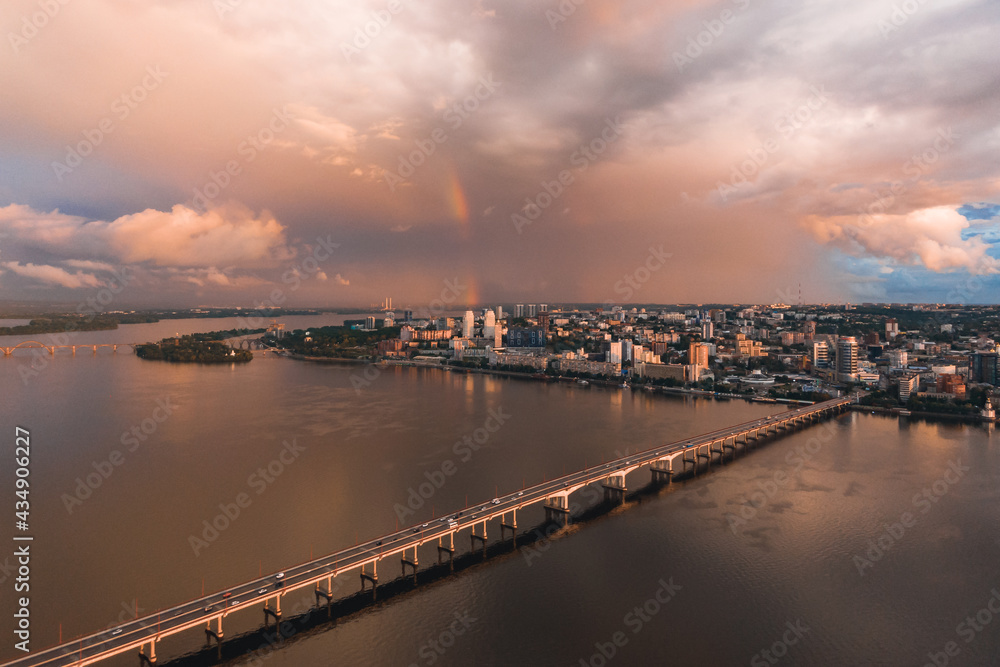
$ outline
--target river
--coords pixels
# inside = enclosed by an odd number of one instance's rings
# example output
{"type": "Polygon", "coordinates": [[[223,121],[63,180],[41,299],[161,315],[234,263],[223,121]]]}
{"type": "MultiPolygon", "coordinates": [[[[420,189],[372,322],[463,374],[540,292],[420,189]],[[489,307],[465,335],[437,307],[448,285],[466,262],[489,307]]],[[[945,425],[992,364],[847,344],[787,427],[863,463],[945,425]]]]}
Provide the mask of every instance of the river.
{"type": "MultiPolygon", "coordinates": [[[[37,359],[23,350],[0,360],[6,462],[0,469],[2,496],[12,514],[14,426],[31,432],[31,647],[37,648],[91,632],[309,559],[408,525],[619,455],[783,410],[785,406],[699,399],[412,368],[314,364],[268,355],[239,366],[170,365],[103,350],[37,359]],[[235,518],[216,520],[242,493],[251,499],[235,518]],[[444,478],[425,499],[420,484],[444,478]],[[226,528],[206,532],[206,521],[226,528]]],[[[945,655],[952,665],[998,664],[1000,623],[988,606],[1000,586],[1000,465],[994,433],[984,427],[849,413],[821,425],[779,437],[705,474],[642,496],[543,540],[342,619],[228,664],[307,665],[922,665],[945,655]]],[[[231,328],[236,320],[170,320],[73,335],[73,343],[142,342],[173,334],[231,328]]],[[[4,636],[14,637],[12,549],[0,553],[4,636]]],[[[194,630],[158,644],[159,664],[204,645],[204,634],[194,630]]],[[[264,620],[258,608],[226,617],[227,636],[250,630],[264,620]]],[[[292,328],[337,323],[349,315],[282,319],[292,328]]],[[[355,571],[337,578],[340,594],[354,593],[361,584],[355,571]]],[[[647,485],[650,473],[643,469],[628,476],[630,490],[647,485]]],[[[285,598],[287,613],[312,599],[304,591],[285,598]]],[[[523,532],[542,519],[536,509],[518,516],[523,532]]],[[[0,660],[18,657],[11,641],[3,641],[0,660]]],[[[436,560],[433,545],[420,551],[421,566],[436,560]]],[[[134,654],[107,661],[106,665],[135,665],[134,654]]],[[[386,578],[399,572],[397,561],[384,564],[386,578]]],[[[35,337],[0,337],[3,347],[21,341],[35,337]]],[[[471,548],[465,533],[456,541],[462,552],[471,548]]],[[[0,533],[9,546],[12,518],[0,533]]]]}

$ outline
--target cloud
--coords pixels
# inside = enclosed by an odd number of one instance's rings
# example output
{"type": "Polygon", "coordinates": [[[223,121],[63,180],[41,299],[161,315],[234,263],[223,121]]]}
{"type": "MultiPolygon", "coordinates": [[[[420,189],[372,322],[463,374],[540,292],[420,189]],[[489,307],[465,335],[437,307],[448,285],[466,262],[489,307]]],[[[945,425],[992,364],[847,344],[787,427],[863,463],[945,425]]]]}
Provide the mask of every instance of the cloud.
{"type": "Polygon", "coordinates": [[[15,261],[3,262],[4,267],[16,274],[44,284],[74,289],[84,287],[100,287],[103,283],[96,276],[78,271],[74,275],[59,267],[48,265],[25,264],[15,261]]]}
{"type": "Polygon", "coordinates": [[[346,279],[339,273],[337,273],[334,279],[340,285],[345,286],[350,285],[350,280],[346,279]]]}
{"type": "Polygon", "coordinates": [[[988,254],[992,246],[979,237],[964,238],[963,233],[970,225],[969,221],[952,206],[940,206],[897,215],[810,217],[805,222],[820,243],[832,245],[855,256],[886,259],[903,266],[920,266],[937,273],[958,270],[964,270],[976,275],[1000,273],[1000,261],[988,254]]]}
{"type": "Polygon", "coordinates": [[[113,265],[106,263],[87,260],[68,260],[63,262],[66,266],[70,266],[74,268],[83,269],[91,271],[113,272],[117,269],[113,265]]]}
{"type": "MultiPolygon", "coordinates": [[[[109,221],[89,221],[82,217],[63,214],[57,210],[47,213],[36,211],[26,206],[13,204],[0,209],[0,227],[22,245],[69,257],[79,265],[90,260],[75,259],[82,256],[110,259],[120,262],[182,267],[255,266],[265,265],[288,251],[283,226],[268,213],[255,216],[244,207],[228,206],[201,213],[178,204],[169,211],[149,209],[109,221]]],[[[107,267],[106,263],[98,262],[92,266],[107,267]]]]}

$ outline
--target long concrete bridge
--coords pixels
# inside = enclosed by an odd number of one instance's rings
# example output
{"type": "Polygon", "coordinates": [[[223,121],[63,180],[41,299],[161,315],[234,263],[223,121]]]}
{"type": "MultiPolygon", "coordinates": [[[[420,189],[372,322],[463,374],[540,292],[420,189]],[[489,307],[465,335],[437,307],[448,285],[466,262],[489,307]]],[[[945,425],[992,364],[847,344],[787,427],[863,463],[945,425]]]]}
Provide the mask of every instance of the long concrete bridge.
{"type": "MultiPolygon", "coordinates": [[[[47,344],[29,339],[11,347],[0,346],[3,356],[12,356],[16,350],[44,349],[51,356],[56,355],[56,350],[65,349],[71,350],[72,355],[75,356],[78,349],[91,350],[96,355],[99,348],[110,348],[113,353],[118,351],[118,347],[129,347],[134,352],[136,348],[147,343],[88,343],[59,345],[55,344],[47,344]]],[[[235,349],[259,350],[266,354],[268,348],[265,343],[258,339],[235,338],[231,341],[220,341],[225,342],[235,349]]]]}
{"type": "Polygon", "coordinates": [[[89,343],[85,344],[47,345],[41,342],[32,340],[27,340],[13,346],[7,347],[0,347],[4,356],[11,356],[17,349],[43,349],[47,351],[49,355],[54,355],[57,349],[71,349],[73,355],[75,355],[78,348],[92,350],[95,355],[99,348],[110,348],[113,352],[117,352],[118,347],[129,347],[134,350],[141,343],[89,343]]]}
{"type": "Polygon", "coordinates": [[[601,482],[608,500],[623,501],[627,492],[626,475],[648,465],[654,482],[670,481],[671,475],[684,472],[689,462],[696,472],[700,458],[711,462],[716,452],[721,459],[727,449],[735,450],[740,440],[746,445],[770,434],[804,426],[844,411],[854,399],[840,398],[746,422],[681,441],[657,447],[594,466],[447,515],[251,581],[124,623],[116,628],[67,642],[13,661],[2,667],[19,667],[89,665],[126,652],[137,651],[141,664],[156,664],[156,643],[161,639],[191,629],[201,629],[220,644],[224,639],[223,622],[228,613],[262,604],[265,622],[281,619],[281,598],[296,590],[313,586],[318,605],[321,599],[329,605],[334,600],[333,578],[354,571],[360,576],[362,591],[369,583],[374,591],[378,583],[378,565],[388,558],[399,557],[404,575],[408,567],[416,574],[419,547],[436,540],[439,563],[443,554],[454,558],[456,534],[469,529],[472,544],[486,544],[488,521],[500,518],[502,540],[507,529],[516,538],[518,510],[542,502],[547,520],[565,524],[569,517],[569,495],[590,484],[601,482]]]}

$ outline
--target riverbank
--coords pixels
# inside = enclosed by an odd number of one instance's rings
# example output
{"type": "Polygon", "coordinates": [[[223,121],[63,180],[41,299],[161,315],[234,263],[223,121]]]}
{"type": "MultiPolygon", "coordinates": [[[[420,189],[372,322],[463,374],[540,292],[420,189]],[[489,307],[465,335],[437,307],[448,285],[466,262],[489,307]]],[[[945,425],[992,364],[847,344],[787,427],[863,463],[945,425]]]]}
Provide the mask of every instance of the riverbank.
{"type": "Polygon", "coordinates": [[[365,359],[356,359],[308,356],[281,351],[277,355],[297,360],[304,361],[333,364],[353,365],[364,364],[368,364],[373,363],[369,360],[365,359]]]}
{"type": "Polygon", "coordinates": [[[852,404],[849,409],[856,411],[891,416],[923,419],[929,421],[944,421],[968,423],[991,423],[978,415],[965,415],[945,413],[912,411],[905,408],[890,408],[852,404]]]}

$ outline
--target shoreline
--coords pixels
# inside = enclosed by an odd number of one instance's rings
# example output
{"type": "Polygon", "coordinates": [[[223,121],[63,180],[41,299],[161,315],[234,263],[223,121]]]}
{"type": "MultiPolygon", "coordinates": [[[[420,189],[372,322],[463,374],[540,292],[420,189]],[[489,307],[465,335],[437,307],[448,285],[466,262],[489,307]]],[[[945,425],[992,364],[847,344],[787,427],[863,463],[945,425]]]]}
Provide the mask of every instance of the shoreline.
{"type": "MultiPolygon", "coordinates": [[[[537,374],[514,371],[453,366],[442,363],[428,363],[398,360],[338,359],[319,357],[308,357],[290,354],[284,355],[294,359],[324,363],[369,364],[383,367],[394,366],[420,368],[436,368],[444,371],[488,375],[548,383],[577,383],[578,378],[562,376],[551,376],[537,377],[537,374]]],[[[718,394],[704,390],[652,385],[629,385],[628,389],[634,391],[647,390],[651,393],[659,393],[683,397],[704,398],[716,400],[741,400],[751,403],[761,403],[787,406],[790,410],[792,406],[811,403],[789,399],[780,399],[745,396],[734,394],[718,394]]],[[[944,413],[922,412],[913,412],[909,415],[899,415],[900,408],[882,408],[851,403],[850,410],[861,412],[872,412],[889,416],[915,417],[929,421],[946,421],[979,424],[991,423],[977,415],[960,415],[944,413]]],[[[588,384],[613,388],[619,387],[622,382],[614,380],[587,379],[588,384]]]]}
{"type": "Polygon", "coordinates": [[[909,411],[910,414],[901,414],[907,408],[890,408],[853,404],[849,407],[853,411],[875,413],[890,416],[905,418],[915,418],[924,419],[930,421],[947,421],[980,424],[985,424],[996,423],[977,415],[943,413],[935,412],[909,411]]]}

